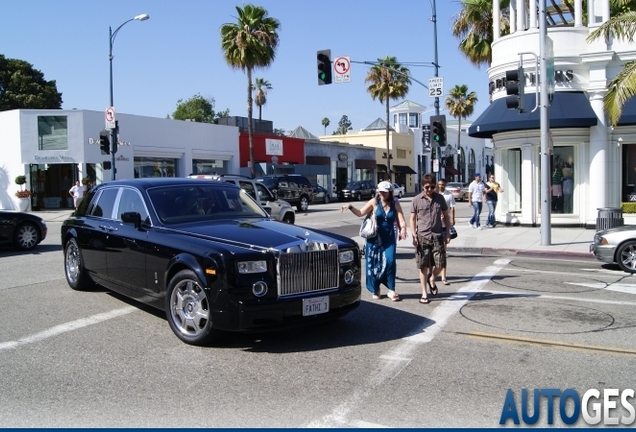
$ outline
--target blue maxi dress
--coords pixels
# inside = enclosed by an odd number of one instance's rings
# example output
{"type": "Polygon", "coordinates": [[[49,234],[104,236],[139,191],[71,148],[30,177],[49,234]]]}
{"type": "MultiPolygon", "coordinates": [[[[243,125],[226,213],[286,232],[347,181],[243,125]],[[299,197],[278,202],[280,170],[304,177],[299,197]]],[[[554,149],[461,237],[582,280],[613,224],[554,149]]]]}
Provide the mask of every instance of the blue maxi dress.
{"type": "Polygon", "coordinates": [[[371,239],[367,239],[365,252],[366,256],[366,287],[371,293],[379,295],[380,289],[380,284],[384,284],[390,291],[395,291],[396,267],[396,240],[394,227],[394,223],[397,217],[394,202],[391,201],[389,210],[386,214],[380,201],[377,203],[375,212],[378,230],[378,235],[371,239]]]}

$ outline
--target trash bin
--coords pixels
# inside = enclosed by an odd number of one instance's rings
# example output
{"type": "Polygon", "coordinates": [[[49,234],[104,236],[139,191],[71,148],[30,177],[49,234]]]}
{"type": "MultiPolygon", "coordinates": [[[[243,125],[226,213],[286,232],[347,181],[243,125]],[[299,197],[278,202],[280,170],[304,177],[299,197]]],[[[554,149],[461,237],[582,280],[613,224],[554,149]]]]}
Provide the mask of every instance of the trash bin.
{"type": "Polygon", "coordinates": [[[624,225],[623,213],[621,208],[614,208],[607,207],[603,208],[597,208],[598,211],[596,223],[596,230],[599,231],[617,227],[620,227],[624,225]]]}

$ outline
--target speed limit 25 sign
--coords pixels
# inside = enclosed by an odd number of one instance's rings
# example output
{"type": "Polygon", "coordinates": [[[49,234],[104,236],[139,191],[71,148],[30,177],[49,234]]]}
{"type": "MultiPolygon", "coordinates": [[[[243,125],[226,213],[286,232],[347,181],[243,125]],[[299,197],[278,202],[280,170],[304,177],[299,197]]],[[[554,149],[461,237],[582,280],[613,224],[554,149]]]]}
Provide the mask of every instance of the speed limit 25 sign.
{"type": "Polygon", "coordinates": [[[443,96],[444,92],[443,91],[443,78],[441,77],[436,77],[432,78],[429,78],[428,92],[430,97],[434,98],[443,96]]]}

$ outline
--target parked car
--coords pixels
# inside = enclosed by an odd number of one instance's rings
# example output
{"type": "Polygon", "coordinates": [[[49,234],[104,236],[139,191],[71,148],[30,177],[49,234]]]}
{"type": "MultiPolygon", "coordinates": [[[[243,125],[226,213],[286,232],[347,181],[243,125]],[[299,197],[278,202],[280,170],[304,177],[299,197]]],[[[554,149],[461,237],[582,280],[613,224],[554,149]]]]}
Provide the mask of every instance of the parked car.
{"type": "Polygon", "coordinates": [[[295,223],[295,214],[294,210],[288,202],[275,198],[271,191],[263,184],[245,176],[237,175],[231,175],[224,174],[220,175],[190,175],[189,178],[196,178],[201,179],[222,181],[234,184],[242,188],[255,200],[275,219],[282,222],[293,224],[295,223]]]}
{"type": "Polygon", "coordinates": [[[313,189],[311,184],[305,176],[297,174],[279,174],[260,177],[255,180],[264,184],[274,195],[277,199],[281,199],[287,201],[293,206],[295,205],[299,211],[308,211],[309,203],[313,201],[313,189]]]}
{"type": "Polygon", "coordinates": [[[30,213],[10,210],[0,210],[0,244],[9,244],[20,250],[29,250],[35,248],[40,242],[46,238],[47,232],[47,227],[45,223],[41,218],[30,213]]]}
{"type": "Polygon", "coordinates": [[[450,182],[446,184],[446,190],[450,191],[453,195],[454,199],[457,201],[466,201],[468,198],[468,183],[450,182]]]}
{"type": "Polygon", "coordinates": [[[317,185],[313,185],[313,189],[314,193],[313,202],[324,203],[329,203],[331,200],[331,192],[329,191],[325,188],[321,186],[317,185]]]}
{"type": "Polygon", "coordinates": [[[593,242],[590,246],[590,250],[597,259],[603,262],[610,263],[616,263],[624,271],[630,273],[636,273],[636,226],[624,226],[613,228],[606,230],[600,231],[595,234],[593,242]]]}
{"type": "Polygon", "coordinates": [[[331,320],[344,315],[359,306],[361,293],[361,261],[358,244],[350,238],[275,221],[242,189],[230,183],[179,178],[147,178],[107,182],[92,189],[74,213],[61,226],[61,240],[64,256],[64,272],[68,285],[75,290],[89,289],[94,282],[143,303],[165,311],[170,328],[182,342],[206,346],[226,331],[252,331],[302,326],[331,320]]]}
{"type": "Polygon", "coordinates": [[[376,184],[371,181],[351,181],[344,186],[338,193],[338,198],[340,201],[349,200],[355,200],[359,201],[363,199],[367,199],[375,196],[376,192],[376,184]]]}
{"type": "Polygon", "coordinates": [[[393,195],[396,197],[401,198],[405,193],[405,188],[401,186],[396,183],[393,183],[393,195]]]}

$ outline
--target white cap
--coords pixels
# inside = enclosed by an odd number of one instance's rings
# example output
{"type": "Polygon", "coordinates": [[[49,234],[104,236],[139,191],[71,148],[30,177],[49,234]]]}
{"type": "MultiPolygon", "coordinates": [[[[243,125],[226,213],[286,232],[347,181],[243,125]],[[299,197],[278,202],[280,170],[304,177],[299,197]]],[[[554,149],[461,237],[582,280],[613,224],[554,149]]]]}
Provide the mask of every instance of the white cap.
{"type": "Polygon", "coordinates": [[[377,188],[378,192],[389,192],[393,190],[393,186],[390,182],[386,181],[382,181],[378,184],[377,188]]]}

